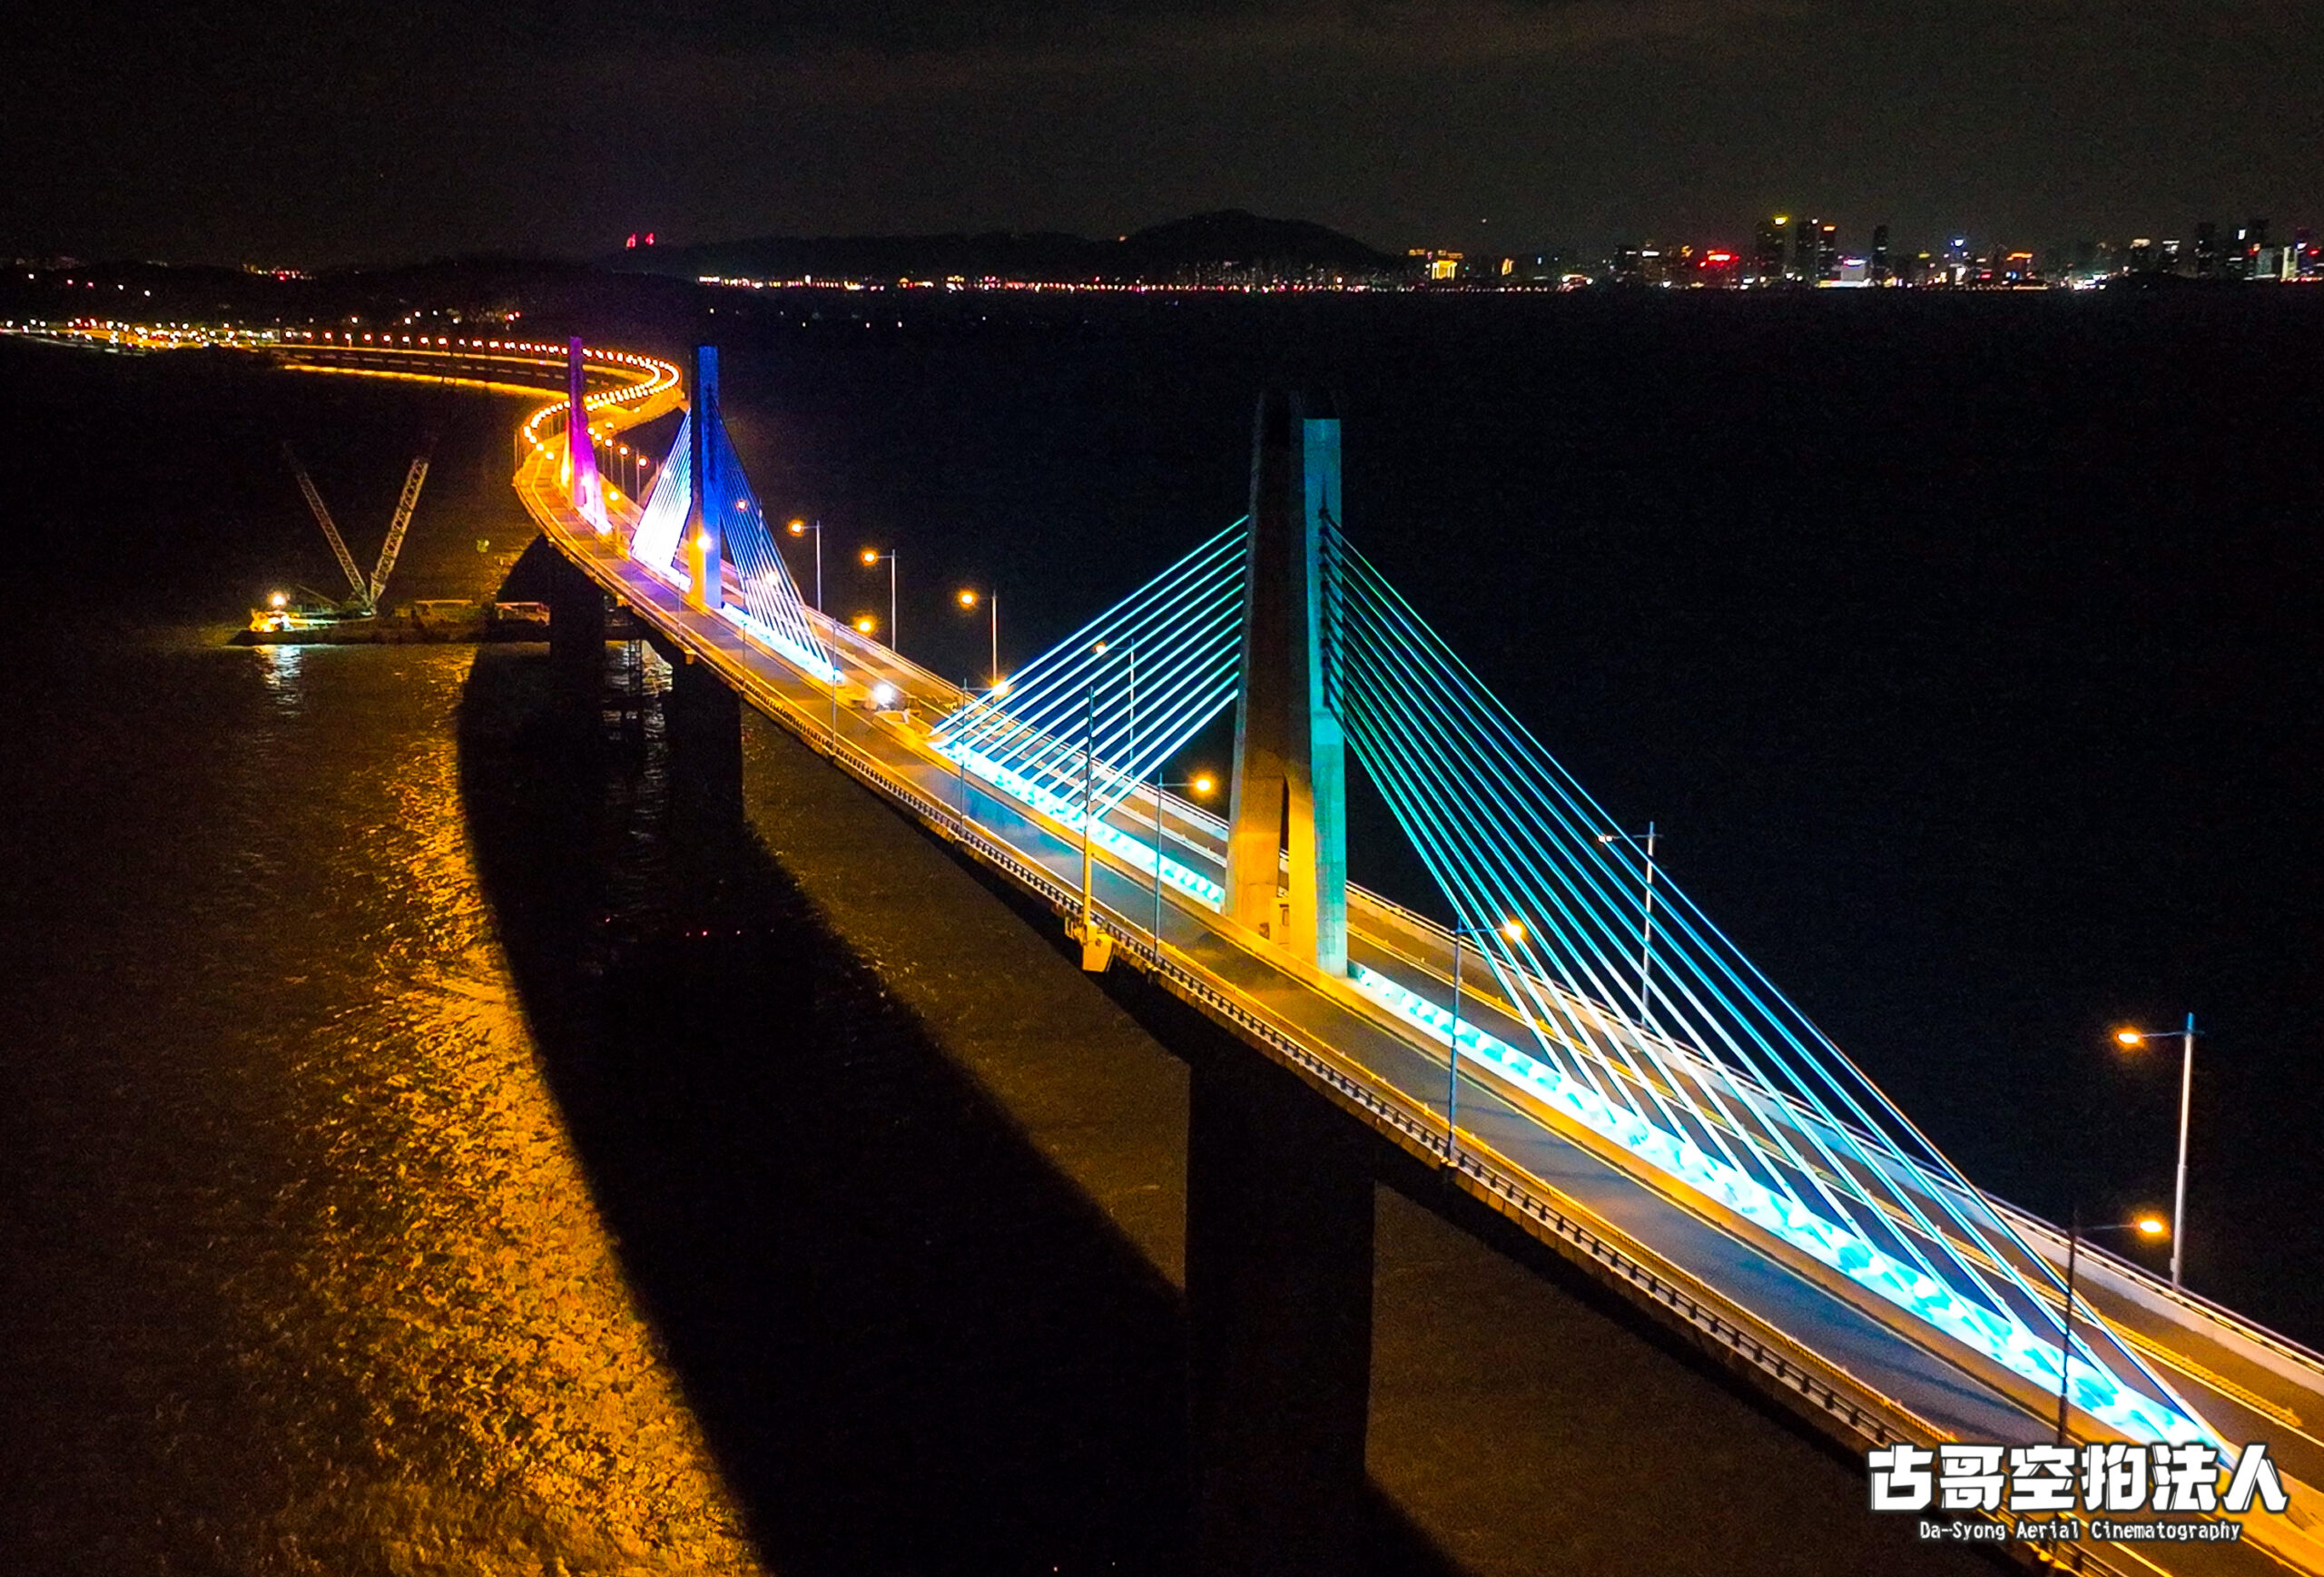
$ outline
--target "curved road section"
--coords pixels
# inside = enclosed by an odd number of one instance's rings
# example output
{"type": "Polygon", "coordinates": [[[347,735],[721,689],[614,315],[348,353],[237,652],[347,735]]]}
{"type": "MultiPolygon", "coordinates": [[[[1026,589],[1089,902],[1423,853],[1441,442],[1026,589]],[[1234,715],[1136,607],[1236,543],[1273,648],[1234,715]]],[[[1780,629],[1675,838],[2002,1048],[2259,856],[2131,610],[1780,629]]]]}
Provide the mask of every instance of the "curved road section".
{"type": "MultiPolygon", "coordinates": [[[[1379,981],[1431,1003],[1448,998],[1454,950],[1449,932],[1386,900],[1350,889],[1351,962],[1375,981],[1372,991],[1301,966],[1180,889],[1118,858],[1100,839],[1092,883],[1097,915],[1123,965],[1142,971],[1398,1145],[1691,1340],[1845,1448],[1973,1442],[2036,1444],[2055,1437],[2056,1395],[1938,1334],[1839,1274],[1647,1165],[1478,1060],[1462,1059],[1457,1130],[1445,1120],[1446,1045],[1384,1000],[1379,981]]],[[[617,604],[921,825],[1072,921],[1081,912],[1082,835],[1039,807],[961,769],[938,748],[936,728],[969,695],[833,619],[810,615],[840,674],[828,683],[718,613],[700,610],[625,553],[638,503],[616,498],[604,534],[576,512],[566,490],[563,399],[533,410],[516,436],[515,489],[543,533],[617,604]]],[[[2065,1569],[2118,1574],[2319,1572],[2324,1560],[2324,1357],[2084,1244],[2078,1280],[2091,1306],[2229,1444],[2266,1441],[2291,1497],[2287,1514],[2247,1513],[2235,1543],[2079,1543],[2053,1552],[2013,1542],[2014,1552],[2065,1569]]],[[[537,396],[564,385],[564,347],[519,340],[281,332],[198,337],[261,351],[297,371],[410,379],[537,396]]],[[[682,404],[677,368],[644,355],[595,350],[586,354],[590,427],[606,438],[682,404]]],[[[1190,803],[1146,790],[1109,813],[1125,847],[1150,848],[1158,813],[1171,860],[1216,882],[1224,872],[1225,824],[1190,803]]],[[[1526,1031],[1485,969],[1463,967],[1463,1020],[1514,1044],[1526,1031]]],[[[1994,1201],[2034,1256],[2062,1264],[2064,1235],[2050,1225],[1994,1201]]],[[[72,331],[125,350],[164,349],[189,340],[104,324],[72,331]]]]}

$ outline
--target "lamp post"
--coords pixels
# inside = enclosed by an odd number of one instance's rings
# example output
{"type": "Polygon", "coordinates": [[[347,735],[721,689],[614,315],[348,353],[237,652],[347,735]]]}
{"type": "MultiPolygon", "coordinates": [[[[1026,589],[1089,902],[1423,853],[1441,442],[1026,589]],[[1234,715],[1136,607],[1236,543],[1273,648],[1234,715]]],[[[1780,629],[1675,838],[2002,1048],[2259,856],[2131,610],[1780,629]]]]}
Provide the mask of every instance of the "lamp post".
{"type": "Polygon", "coordinates": [[[2188,1172],[2188,1153],[2191,1090],[2192,1055],[2198,1032],[2191,1011],[2186,1016],[2183,1027],[2178,1031],[2150,1032],[2126,1028],[2116,1031],[2114,1039],[2122,1048],[2134,1049],[2152,1040],[2165,1040],[2175,1034],[2182,1040],[2182,1066],[2173,1215],[2171,1226],[2171,1251],[2170,1272],[2174,1290],[2181,1286],[2184,1209],[2188,1172]]]}
{"type": "Polygon", "coordinates": [[[1208,773],[1198,773],[1190,779],[1167,779],[1163,774],[1163,766],[1157,763],[1157,774],[1154,782],[1155,813],[1154,874],[1155,917],[1153,931],[1157,964],[1162,944],[1163,893],[1163,847],[1165,837],[1165,792],[1173,788],[1187,788],[1199,796],[1208,796],[1216,788],[1216,778],[1208,773]]]}
{"type": "Polygon", "coordinates": [[[1089,967],[1096,933],[1094,909],[1094,862],[1093,845],[1095,706],[1096,683],[1093,677],[1088,687],[1086,705],[1083,793],[1081,806],[1081,902],[1079,939],[1083,949],[1085,971],[1089,967]]]}
{"type": "MultiPolygon", "coordinates": [[[[998,595],[994,592],[981,593],[981,599],[988,609],[990,655],[990,685],[997,693],[1001,688],[1001,675],[998,661],[998,595]]],[[[956,595],[956,603],[964,610],[973,610],[979,604],[980,594],[971,588],[961,588],[956,595]]]]}
{"type": "Polygon", "coordinates": [[[1452,930],[1452,1004],[1448,1057],[1447,1118],[1447,1167],[1457,1163],[1457,1084],[1462,984],[1463,942],[1468,938],[1484,939],[1498,936],[1513,944],[1522,942],[1527,931],[1521,922],[1512,918],[1497,926],[1482,928],[1459,924],[1457,918],[1452,930]]]}
{"type": "Polygon", "coordinates": [[[891,651],[900,651],[897,609],[897,554],[892,550],[883,553],[875,548],[867,547],[860,554],[861,562],[867,567],[874,567],[884,561],[889,566],[891,576],[891,616],[888,646],[891,651]]]}
{"type": "MultiPolygon", "coordinates": [[[[2160,1237],[2167,1230],[2161,1219],[2149,1214],[2130,1221],[2085,1228],[2081,1225],[2078,1204],[2071,1210],[2060,1355],[2061,1373],[2056,1444],[2063,1447],[2068,1442],[2069,1383],[2072,1357],[2073,1305],[2076,1293],[2079,1242],[2083,1237],[2110,1232],[2133,1231],[2147,1237],[2160,1237]]],[[[2177,1244],[2173,1234],[2173,1257],[2176,1260],[2177,1244]]]]}
{"type": "Polygon", "coordinates": [[[823,611],[822,559],[822,534],[820,518],[793,517],[788,524],[787,530],[794,537],[803,536],[812,530],[814,537],[815,593],[815,607],[819,613],[823,611]]]}
{"type": "Polygon", "coordinates": [[[1641,852],[1644,862],[1641,937],[1641,950],[1639,969],[1638,1002],[1640,1022],[1652,1029],[1649,998],[1649,981],[1654,911],[1654,884],[1657,869],[1656,853],[1658,838],[1656,823],[1650,820],[1643,836],[1620,832],[1600,834],[1596,841],[1602,845],[1621,840],[1641,852]]]}

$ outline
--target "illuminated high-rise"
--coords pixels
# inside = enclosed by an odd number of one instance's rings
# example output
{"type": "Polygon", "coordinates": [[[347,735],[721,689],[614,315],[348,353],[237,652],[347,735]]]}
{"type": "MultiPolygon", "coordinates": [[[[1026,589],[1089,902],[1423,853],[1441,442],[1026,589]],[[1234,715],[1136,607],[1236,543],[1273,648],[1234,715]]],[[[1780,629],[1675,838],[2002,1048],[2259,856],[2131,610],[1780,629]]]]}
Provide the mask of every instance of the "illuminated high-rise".
{"type": "Polygon", "coordinates": [[[1752,261],[1752,277],[1759,284],[1777,282],[1786,277],[1787,244],[1790,220],[1788,215],[1777,215],[1758,228],[1752,261]]]}

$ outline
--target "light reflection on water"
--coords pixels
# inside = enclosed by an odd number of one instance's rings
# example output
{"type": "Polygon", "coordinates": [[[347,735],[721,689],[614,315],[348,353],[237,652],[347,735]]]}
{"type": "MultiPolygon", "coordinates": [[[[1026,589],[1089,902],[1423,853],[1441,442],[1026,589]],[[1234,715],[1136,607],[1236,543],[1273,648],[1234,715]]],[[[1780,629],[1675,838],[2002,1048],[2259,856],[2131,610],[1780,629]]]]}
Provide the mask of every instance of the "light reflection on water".
{"type": "Polygon", "coordinates": [[[261,674],[269,690],[281,704],[286,711],[296,712],[300,697],[299,684],[306,648],[291,645],[273,645],[252,648],[259,660],[261,674]]]}
{"type": "Polygon", "coordinates": [[[205,649],[165,646],[115,653],[87,676],[86,736],[49,742],[113,792],[80,798],[40,846],[11,847],[5,878],[41,902],[55,950],[0,1030],[45,1055],[24,1098],[30,1126],[9,1188],[46,1212],[37,1242],[11,1242],[43,1290],[19,1352],[44,1377],[19,1422],[61,1446],[31,1487],[44,1507],[31,1535],[51,1571],[104,1549],[113,1570],[753,1572],[758,1569],[694,1423],[635,1306],[529,1039],[469,856],[458,792],[453,717],[472,648],[205,649]]]}

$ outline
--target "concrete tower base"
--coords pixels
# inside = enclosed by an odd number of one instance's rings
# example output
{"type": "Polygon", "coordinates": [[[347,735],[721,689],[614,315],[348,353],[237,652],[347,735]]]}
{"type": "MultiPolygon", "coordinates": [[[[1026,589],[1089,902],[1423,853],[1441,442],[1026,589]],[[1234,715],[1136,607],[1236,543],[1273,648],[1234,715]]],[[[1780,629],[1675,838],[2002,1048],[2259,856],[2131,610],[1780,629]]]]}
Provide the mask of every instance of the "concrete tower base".
{"type": "Polygon", "coordinates": [[[560,554],[554,557],[550,586],[550,655],[561,690],[594,704],[603,685],[604,648],[606,634],[606,613],[605,594],[585,572],[560,554]]]}
{"type": "Polygon", "coordinates": [[[1358,1568],[1364,1506],[1374,1272],[1374,1188],[1364,1152],[1342,1116],[1275,1064],[1256,1062],[1240,1069],[1197,1067],[1190,1085],[1186,1257],[1196,1569],[1212,1577],[1337,1577],[1358,1568]]]}

